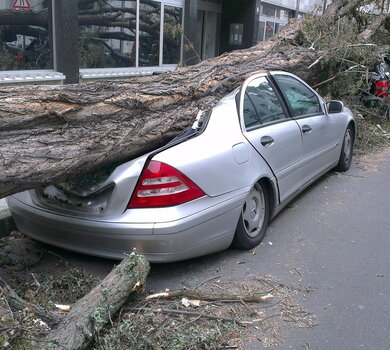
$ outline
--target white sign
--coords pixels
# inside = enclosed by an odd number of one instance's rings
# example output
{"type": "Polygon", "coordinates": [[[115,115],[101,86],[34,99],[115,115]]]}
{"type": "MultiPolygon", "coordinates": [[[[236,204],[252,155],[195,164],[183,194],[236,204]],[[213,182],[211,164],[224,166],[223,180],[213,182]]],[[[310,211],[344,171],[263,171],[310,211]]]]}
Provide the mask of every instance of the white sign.
{"type": "Polygon", "coordinates": [[[31,9],[31,7],[29,1],[30,0],[14,0],[12,7],[14,9],[31,9]]]}

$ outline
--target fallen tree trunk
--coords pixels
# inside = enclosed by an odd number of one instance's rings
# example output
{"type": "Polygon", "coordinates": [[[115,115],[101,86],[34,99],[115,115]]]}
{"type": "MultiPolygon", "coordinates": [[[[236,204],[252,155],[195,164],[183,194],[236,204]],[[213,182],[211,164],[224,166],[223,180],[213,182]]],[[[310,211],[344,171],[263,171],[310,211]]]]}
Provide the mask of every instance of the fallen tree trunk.
{"type": "Polygon", "coordinates": [[[89,84],[58,86],[26,86],[14,88],[6,87],[0,88],[0,197],[31,188],[76,177],[106,163],[129,158],[146,152],[157,147],[173,137],[192,124],[199,110],[211,108],[225,92],[237,87],[251,72],[263,69],[279,69],[291,71],[305,78],[309,77],[310,73],[306,68],[317,59],[320,53],[298,45],[295,41],[301,31],[301,22],[296,22],[276,38],[245,50],[233,52],[201,63],[195,66],[181,68],[174,72],[155,76],[144,77],[128,81],[97,82],[89,84]],[[215,94],[209,90],[218,83],[230,78],[215,94]]]}
{"type": "MultiPolygon", "coordinates": [[[[129,159],[158,147],[174,137],[192,124],[199,110],[212,108],[224,94],[238,86],[253,72],[261,70],[287,70],[314,84],[322,82],[329,78],[323,71],[323,64],[327,56],[339,50],[354,46],[344,41],[339,19],[361,6],[362,0],[345,1],[333,1],[321,19],[312,18],[311,38],[307,39],[303,19],[292,22],[280,33],[272,39],[245,50],[231,52],[190,67],[182,67],[173,72],[123,81],[105,81],[86,84],[59,86],[26,86],[14,88],[6,87],[0,88],[0,198],[23,190],[69,180],[106,164],[129,159]],[[328,30],[328,40],[323,40],[327,48],[318,49],[317,41],[322,39],[328,30]],[[333,40],[336,46],[328,45],[333,40]]],[[[332,72],[330,76],[338,76],[339,72],[332,72]]],[[[340,62],[346,57],[342,56],[340,62]]]]}
{"type": "Polygon", "coordinates": [[[149,270],[149,265],[143,256],[133,253],[127,258],[126,258],[108,274],[103,281],[84,297],[75,303],[62,321],[42,340],[43,348],[51,349],[56,348],[66,349],[70,350],[75,349],[83,349],[92,341],[105,324],[112,320],[112,316],[120,309],[130,294],[135,291],[139,291],[143,286],[149,270]]]}
{"type": "Polygon", "coordinates": [[[388,14],[385,15],[384,14],[377,16],[377,17],[363,32],[359,34],[358,38],[360,42],[365,42],[372,38],[372,37],[376,32],[380,26],[381,26],[388,20],[389,16],[388,14]]]}

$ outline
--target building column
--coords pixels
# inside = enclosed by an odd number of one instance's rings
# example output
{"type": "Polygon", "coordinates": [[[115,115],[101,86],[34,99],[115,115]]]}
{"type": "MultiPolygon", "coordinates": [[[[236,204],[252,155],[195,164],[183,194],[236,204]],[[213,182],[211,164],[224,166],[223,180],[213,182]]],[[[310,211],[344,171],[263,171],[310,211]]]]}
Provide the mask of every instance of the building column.
{"type": "Polygon", "coordinates": [[[253,41],[252,45],[253,45],[257,44],[260,40],[259,39],[259,30],[260,18],[261,4],[261,0],[256,0],[255,7],[255,13],[254,28],[253,41]]]}
{"type": "Polygon", "coordinates": [[[64,81],[65,84],[79,83],[79,36],[78,7],[78,0],[52,0],[48,2],[48,10],[52,17],[49,29],[51,39],[53,56],[53,66],[55,70],[64,74],[66,78],[64,81]]]}

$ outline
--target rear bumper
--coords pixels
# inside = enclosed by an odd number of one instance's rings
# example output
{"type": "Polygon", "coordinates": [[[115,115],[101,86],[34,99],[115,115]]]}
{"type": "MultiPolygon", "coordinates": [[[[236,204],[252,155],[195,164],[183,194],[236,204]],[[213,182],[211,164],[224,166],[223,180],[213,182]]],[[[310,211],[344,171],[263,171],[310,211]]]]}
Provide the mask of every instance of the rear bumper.
{"type": "Polygon", "coordinates": [[[224,200],[211,207],[178,220],[157,223],[139,223],[96,221],[72,216],[68,216],[41,209],[31,204],[18,200],[16,196],[8,198],[8,203],[16,225],[20,231],[37,240],[66,249],[79,252],[108,258],[121,259],[135,247],[141,253],[151,262],[170,262],[192,258],[223,250],[229,247],[233,239],[241,208],[246,196],[245,192],[229,198],[224,197],[224,200]]]}

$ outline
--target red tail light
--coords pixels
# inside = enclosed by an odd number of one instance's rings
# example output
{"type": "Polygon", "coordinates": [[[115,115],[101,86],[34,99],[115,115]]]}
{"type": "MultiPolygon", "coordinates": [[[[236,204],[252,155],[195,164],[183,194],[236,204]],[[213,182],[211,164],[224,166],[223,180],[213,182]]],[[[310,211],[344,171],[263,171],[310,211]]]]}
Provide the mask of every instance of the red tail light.
{"type": "Polygon", "coordinates": [[[374,95],[381,97],[388,97],[389,91],[389,81],[387,80],[377,80],[375,84],[375,90],[374,95]]]}
{"type": "Polygon", "coordinates": [[[176,169],[164,163],[155,161],[151,161],[147,167],[142,173],[129,203],[128,208],[166,207],[181,204],[195,199],[205,195],[201,189],[186,176],[176,169]]]}

